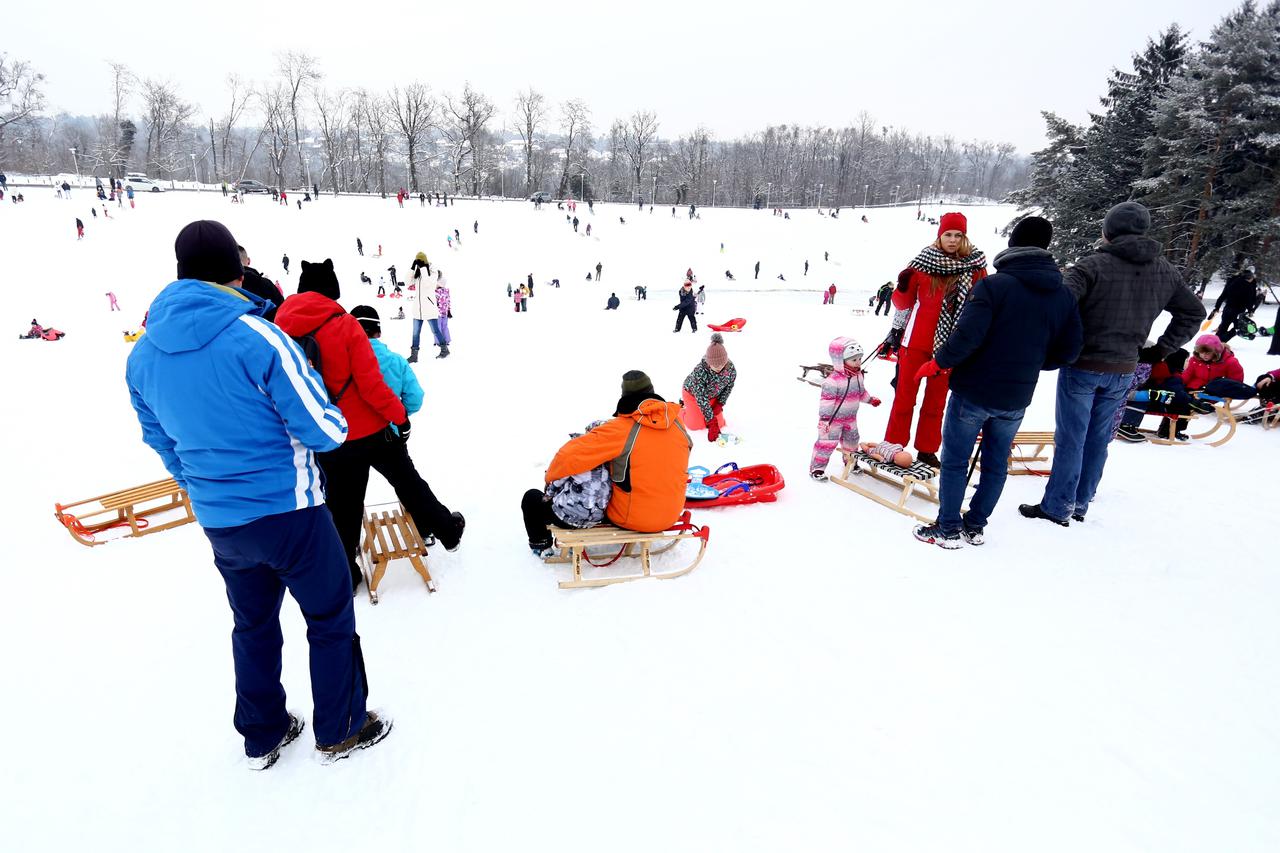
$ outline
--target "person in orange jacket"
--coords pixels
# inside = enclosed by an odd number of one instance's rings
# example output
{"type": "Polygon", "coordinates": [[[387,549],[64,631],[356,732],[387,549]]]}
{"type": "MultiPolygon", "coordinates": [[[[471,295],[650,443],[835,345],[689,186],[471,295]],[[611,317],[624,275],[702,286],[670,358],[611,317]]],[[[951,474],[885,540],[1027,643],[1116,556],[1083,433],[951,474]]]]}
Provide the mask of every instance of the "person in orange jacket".
{"type": "Polygon", "coordinates": [[[925,247],[900,275],[891,301],[897,312],[892,335],[900,342],[894,400],[885,437],[886,441],[907,446],[911,440],[911,427],[920,383],[925,380],[926,386],[914,442],[920,461],[937,468],[940,464],[936,454],[941,445],[942,420],[948,391],[948,377],[946,372],[923,377],[920,372],[950,335],[974,285],[986,276],[986,257],[967,239],[967,220],[962,213],[953,212],[942,215],[936,241],[925,247]]]}
{"type": "MultiPolygon", "coordinates": [[[[589,471],[603,464],[611,464],[613,488],[606,510],[606,518],[618,527],[639,532],[659,532],[675,524],[684,508],[688,461],[692,442],[680,418],[680,404],[666,401],[655,393],[651,380],[643,371],[634,370],[624,373],[620,398],[613,418],[561,446],[544,475],[545,484],[589,471]]],[[[530,547],[535,556],[544,557],[551,553],[552,541],[547,525],[569,526],[556,517],[543,490],[528,490],[522,499],[522,510],[530,547]]]]}

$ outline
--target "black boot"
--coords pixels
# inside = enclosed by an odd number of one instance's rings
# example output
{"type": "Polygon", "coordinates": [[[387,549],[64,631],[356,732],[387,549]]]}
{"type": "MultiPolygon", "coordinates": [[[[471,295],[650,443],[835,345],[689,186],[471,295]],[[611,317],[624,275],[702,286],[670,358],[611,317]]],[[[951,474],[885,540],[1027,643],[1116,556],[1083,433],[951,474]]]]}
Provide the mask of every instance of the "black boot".
{"type": "Polygon", "coordinates": [[[411,352],[407,360],[409,364],[417,363],[418,359],[418,347],[412,347],[411,352]]]}
{"type": "Polygon", "coordinates": [[[440,350],[436,358],[440,359],[448,357],[450,354],[448,344],[440,344],[440,350]]]}

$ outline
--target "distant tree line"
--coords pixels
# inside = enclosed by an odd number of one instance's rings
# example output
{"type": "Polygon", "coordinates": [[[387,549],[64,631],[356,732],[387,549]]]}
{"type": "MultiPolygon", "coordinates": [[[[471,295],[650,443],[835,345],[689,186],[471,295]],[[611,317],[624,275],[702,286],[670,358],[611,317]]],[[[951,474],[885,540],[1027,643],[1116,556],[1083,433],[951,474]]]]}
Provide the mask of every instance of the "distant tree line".
{"type": "Polygon", "coordinates": [[[75,171],[117,177],[134,170],[162,179],[220,182],[251,178],[286,188],[317,185],[326,191],[387,193],[403,187],[416,191],[523,196],[536,190],[599,199],[677,203],[792,206],[882,204],[946,195],[1000,199],[1026,181],[1027,163],[1012,144],[931,136],[882,125],[865,112],[842,128],[776,125],[737,139],[718,140],[703,126],[677,138],[662,137],[658,116],[642,109],[597,128],[590,108],[578,98],[555,104],[531,87],[516,94],[505,112],[468,82],[459,93],[433,92],[424,82],[409,82],[384,91],[328,86],[317,60],[303,52],[279,53],[276,73],[266,81],[250,82],[229,74],[222,104],[207,117],[185,99],[172,80],[136,77],[123,63],[105,64],[106,110],[98,116],[45,115],[41,75],[29,64],[0,56],[0,166],[12,172],[55,173],[75,171]]]}
{"type": "Polygon", "coordinates": [[[1054,251],[1070,261],[1089,251],[1100,235],[1103,216],[1111,205],[1129,198],[1152,209],[1154,230],[1169,259],[1184,269],[1189,283],[1199,284],[1214,274],[1254,264],[1260,274],[1274,279],[1280,264],[1275,242],[1280,234],[1280,0],[1261,7],[1250,0],[1228,14],[1202,43],[1192,45],[1176,24],[1148,41],[1145,50],[1134,56],[1132,71],[1113,70],[1099,111],[1079,126],[1046,112],[1049,145],[1032,155],[1028,185],[1011,196],[1027,212],[1041,212],[1055,224],[1054,251]]]}

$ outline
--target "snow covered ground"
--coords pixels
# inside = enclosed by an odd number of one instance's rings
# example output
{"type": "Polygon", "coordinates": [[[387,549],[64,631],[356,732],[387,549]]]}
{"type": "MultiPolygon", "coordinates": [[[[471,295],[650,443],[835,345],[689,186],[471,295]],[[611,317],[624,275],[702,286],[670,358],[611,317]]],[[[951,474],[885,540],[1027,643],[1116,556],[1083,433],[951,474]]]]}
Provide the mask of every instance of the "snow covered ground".
{"type": "MultiPolygon", "coordinates": [[[[280,208],[260,196],[234,207],[219,195],[166,194],[93,220],[86,193],[66,202],[32,191],[25,205],[0,204],[0,255],[9,343],[4,346],[6,469],[3,493],[5,727],[10,739],[0,765],[0,846],[7,850],[592,850],[1268,851],[1280,849],[1280,693],[1275,608],[1280,586],[1271,554],[1278,434],[1244,426],[1224,448],[1116,445],[1089,522],[1066,529],[1018,518],[1016,504],[1040,499],[1042,479],[1012,477],[982,547],[948,552],[913,541],[908,519],[807,474],[818,390],[796,381],[797,364],[821,361],[832,336],[852,333],[869,348],[885,335],[887,320],[853,313],[935,233],[909,210],[845,211],[839,218],[706,208],[700,220],[609,204],[576,211],[594,236],[576,236],[555,206],[462,201],[447,210],[361,197],[280,208]],[[174,276],[173,237],[195,217],[227,223],[261,270],[292,292],[301,260],[335,259],[347,308],[366,301],[388,316],[397,305],[358,283],[425,250],[453,287],[453,357],[417,365],[428,398],[409,447],[439,496],[469,519],[462,549],[430,559],[440,592],[430,597],[407,565],[392,565],[378,607],[356,600],[374,705],[394,715],[397,727],[385,744],[327,769],[312,761],[310,731],[266,774],[248,772],[232,720],[231,618],[198,525],[87,549],[53,520],[53,505],[164,476],[159,460],[143,443],[124,388],[125,329],[136,328],[150,299],[174,276]],[[568,592],[526,551],[517,504],[569,433],[612,411],[623,371],[642,367],[670,400],[705,349],[709,332],[672,334],[674,291],[689,265],[709,289],[704,322],[748,317],[746,331],[726,338],[740,377],[726,414],[744,444],[723,449],[697,438],[692,464],[775,462],[789,480],[778,503],[700,512],[713,533],[703,566],[683,579],[568,592]],[[528,313],[515,314],[505,289],[532,272],[537,285],[528,313]],[[33,317],[69,333],[61,343],[15,340],[33,317]],[[819,289],[837,283],[837,306],[822,306],[819,289]],[[106,290],[116,292],[124,311],[109,313],[106,290]],[[75,241],[74,216],[88,225],[84,242],[75,241]],[[583,281],[600,260],[604,282],[583,281]],[[601,310],[616,290],[621,310],[601,310]]],[[[286,605],[284,680],[292,708],[311,713],[303,622],[291,600],[286,605]]],[[[968,208],[973,240],[993,257],[1009,208],[968,208]]],[[[1053,429],[1053,376],[1045,376],[1024,428],[1053,429]]],[[[1250,377],[1274,364],[1262,339],[1235,344],[1250,377]]],[[[862,435],[880,438],[889,406],[862,409],[862,435]]],[[[407,353],[410,324],[383,319],[389,344],[407,353]]],[[[874,362],[868,387],[889,401],[891,368],[874,362]]],[[[368,501],[392,497],[375,474],[368,501]]]]}

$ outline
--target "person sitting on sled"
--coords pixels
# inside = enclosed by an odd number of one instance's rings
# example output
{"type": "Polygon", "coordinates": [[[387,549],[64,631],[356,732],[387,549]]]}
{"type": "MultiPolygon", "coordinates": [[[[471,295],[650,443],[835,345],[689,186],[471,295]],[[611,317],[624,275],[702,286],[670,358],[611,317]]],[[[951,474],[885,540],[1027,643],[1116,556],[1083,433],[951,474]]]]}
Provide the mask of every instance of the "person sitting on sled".
{"type": "Polygon", "coordinates": [[[19,335],[20,339],[34,339],[38,338],[51,341],[59,340],[66,335],[65,333],[50,327],[45,328],[34,318],[31,322],[31,329],[24,335],[19,335]]]}
{"type": "MultiPolygon", "coordinates": [[[[544,474],[544,485],[590,471],[609,462],[612,486],[604,517],[618,527],[639,532],[661,532],[676,522],[684,508],[688,461],[692,443],[679,417],[679,404],[665,401],[655,392],[650,378],[641,370],[625,372],[614,417],[562,446],[544,474]]],[[[524,494],[521,506],[530,549],[536,557],[544,558],[552,554],[552,538],[547,526],[559,521],[543,490],[531,489],[524,494]]]]}
{"type": "Polygon", "coordinates": [[[708,441],[715,442],[719,439],[725,423],[723,408],[736,382],[736,369],[729,357],[721,334],[717,332],[711,336],[711,341],[704,356],[688,375],[683,384],[681,417],[687,429],[693,431],[706,429],[708,441]]]}
{"type": "Polygon", "coordinates": [[[821,387],[818,429],[819,436],[813,447],[810,465],[811,477],[818,482],[827,480],[826,468],[832,453],[838,445],[845,453],[859,449],[860,441],[857,420],[857,414],[860,402],[867,402],[874,407],[882,402],[867,391],[862,366],[863,350],[856,340],[844,336],[833,339],[828,348],[834,369],[824,381],[821,387]]]}

